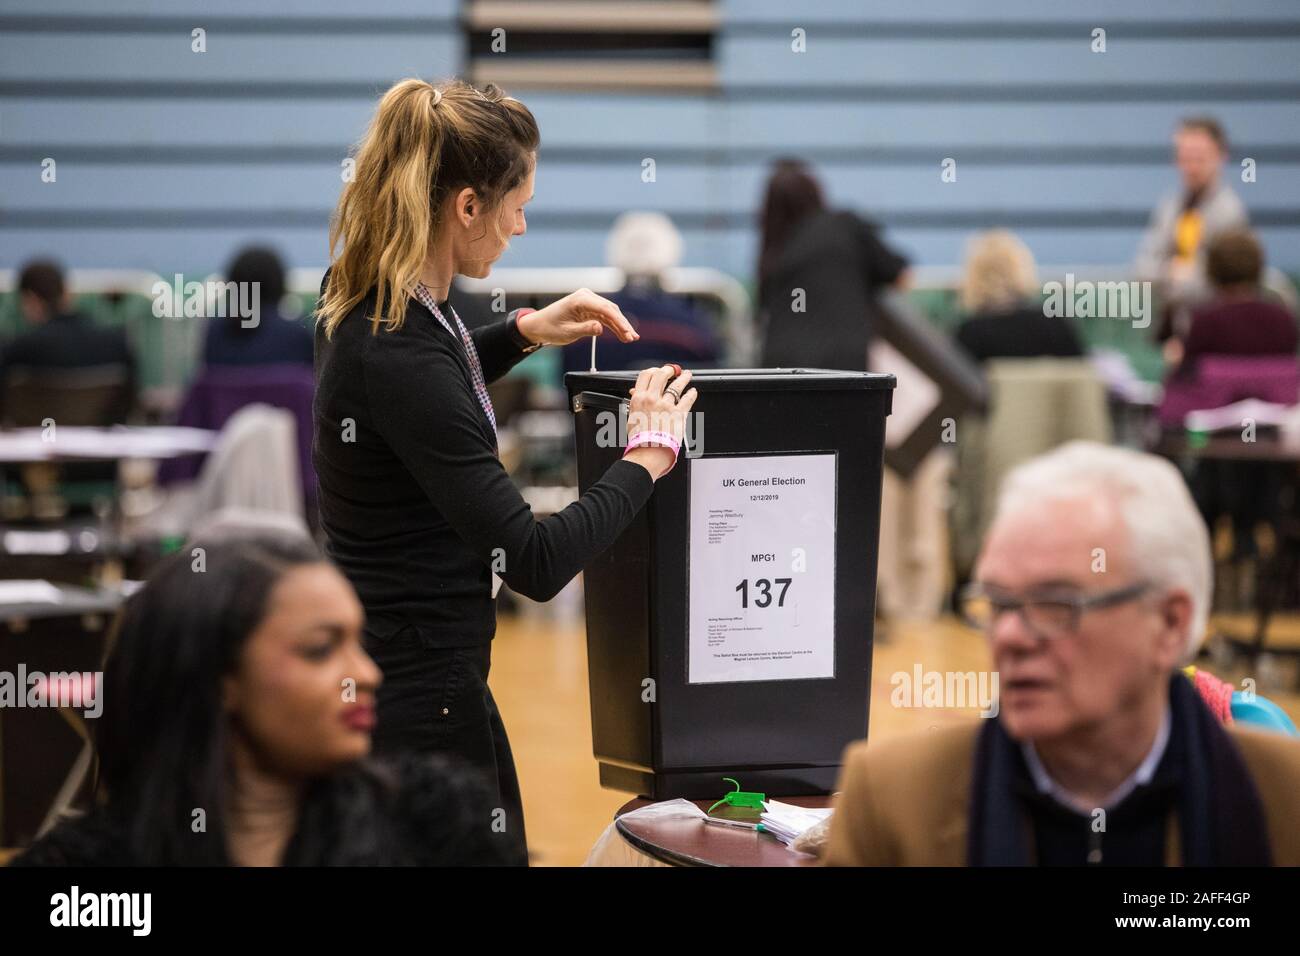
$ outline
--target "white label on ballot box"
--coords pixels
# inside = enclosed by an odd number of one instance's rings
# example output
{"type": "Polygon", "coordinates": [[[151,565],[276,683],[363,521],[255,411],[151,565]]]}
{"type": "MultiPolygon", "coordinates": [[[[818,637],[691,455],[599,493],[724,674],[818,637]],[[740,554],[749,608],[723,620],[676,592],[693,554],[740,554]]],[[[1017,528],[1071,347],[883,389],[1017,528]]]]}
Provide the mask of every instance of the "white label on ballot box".
{"type": "Polygon", "coordinates": [[[834,677],[834,613],[836,506],[836,456],[832,454],[701,457],[690,462],[689,615],[688,683],[700,683],[827,678],[834,677]]]}

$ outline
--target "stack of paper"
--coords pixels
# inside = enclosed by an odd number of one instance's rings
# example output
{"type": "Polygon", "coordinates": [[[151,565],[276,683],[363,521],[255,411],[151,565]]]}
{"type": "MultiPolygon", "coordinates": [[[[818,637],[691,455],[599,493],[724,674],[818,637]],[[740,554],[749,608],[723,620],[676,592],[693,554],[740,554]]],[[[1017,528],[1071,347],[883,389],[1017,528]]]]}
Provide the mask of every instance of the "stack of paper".
{"type": "Polygon", "coordinates": [[[1206,432],[1241,429],[1249,419],[1258,427],[1282,425],[1291,410],[1289,406],[1252,399],[1247,399],[1217,408],[1188,412],[1183,422],[1188,430],[1206,432]]]}
{"type": "Polygon", "coordinates": [[[787,845],[793,843],[796,838],[806,830],[830,816],[833,812],[831,808],[817,809],[805,808],[773,800],[764,801],[764,811],[761,815],[761,821],[765,830],[787,845]]]}

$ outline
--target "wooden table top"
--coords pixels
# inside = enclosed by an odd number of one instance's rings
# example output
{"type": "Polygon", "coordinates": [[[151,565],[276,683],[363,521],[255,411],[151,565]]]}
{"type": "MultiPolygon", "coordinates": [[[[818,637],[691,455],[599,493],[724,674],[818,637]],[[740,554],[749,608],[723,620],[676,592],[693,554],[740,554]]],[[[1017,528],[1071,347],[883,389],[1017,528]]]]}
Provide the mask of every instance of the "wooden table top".
{"type": "MultiPolygon", "coordinates": [[[[657,821],[653,819],[625,819],[624,814],[656,802],[637,797],[620,808],[616,817],[616,829],[631,845],[655,859],[675,866],[718,866],[779,867],[816,865],[816,859],[810,855],[794,852],[770,834],[737,828],[708,825],[697,819],[681,819],[657,821]]],[[[808,808],[825,808],[831,806],[831,797],[827,795],[791,797],[769,795],[778,801],[808,808]]],[[[718,818],[758,823],[760,810],[722,806],[712,816],[718,818]]],[[[713,801],[692,801],[705,812],[713,801]]]]}
{"type": "Polygon", "coordinates": [[[1300,463],[1300,445],[1290,443],[1273,436],[1263,436],[1254,441],[1245,441],[1235,434],[1214,434],[1200,441],[1192,441],[1184,435],[1169,435],[1162,438],[1155,447],[1155,452],[1171,458],[1191,458],[1236,461],[1249,461],[1288,464],[1300,463]]]}

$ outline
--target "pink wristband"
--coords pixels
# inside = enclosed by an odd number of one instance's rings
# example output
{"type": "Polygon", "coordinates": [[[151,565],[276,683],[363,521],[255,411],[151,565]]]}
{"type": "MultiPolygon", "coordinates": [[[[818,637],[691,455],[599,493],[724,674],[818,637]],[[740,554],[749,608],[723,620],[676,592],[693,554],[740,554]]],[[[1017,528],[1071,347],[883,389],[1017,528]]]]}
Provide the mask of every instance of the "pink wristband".
{"type": "Polygon", "coordinates": [[[668,474],[675,466],[681,445],[680,440],[670,433],[661,431],[647,431],[638,432],[630,437],[625,448],[624,457],[635,448],[645,446],[653,446],[666,447],[672,450],[674,457],[672,464],[663,474],[668,474]]]}

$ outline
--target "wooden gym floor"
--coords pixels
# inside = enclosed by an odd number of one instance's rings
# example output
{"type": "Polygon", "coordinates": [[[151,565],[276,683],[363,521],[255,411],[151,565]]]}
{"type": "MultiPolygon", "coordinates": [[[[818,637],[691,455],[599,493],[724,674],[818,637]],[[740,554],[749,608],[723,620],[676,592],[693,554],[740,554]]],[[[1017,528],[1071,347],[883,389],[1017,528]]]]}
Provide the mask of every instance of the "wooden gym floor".
{"type": "MultiPolygon", "coordinates": [[[[591,732],[585,654],[585,630],[581,619],[561,621],[533,615],[503,616],[499,619],[490,683],[507,727],[520,776],[533,866],[579,866],[618,808],[633,795],[600,788],[591,748],[591,732]]],[[[891,706],[891,675],[898,671],[912,672],[918,662],[924,671],[978,671],[988,668],[988,653],[983,638],[948,618],[927,625],[893,625],[886,640],[877,640],[874,654],[870,732],[874,736],[900,733],[972,718],[974,710],[903,709],[891,706]]],[[[1259,682],[1257,690],[1280,705],[1300,724],[1300,694],[1294,693],[1293,665],[1282,665],[1275,685],[1259,682]]],[[[1300,644],[1300,620],[1294,618],[1277,621],[1278,643],[1300,644]]],[[[1248,673],[1240,663],[1227,669],[1212,667],[1217,676],[1237,682],[1248,673]]],[[[1220,624],[1244,627],[1245,620],[1222,620],[1220,624]]]]}
{"type": "MultiPolygon", "coordinates": [[[[490,682],[507,726],[521,780],[533,866],[579,866],[618,808],[633,795],[600,788],[592,755],[584,628],[580,615],[562,621],[543,615],[500,616],[490,682]]],[[[988,667],[988,654],[983,639],[949,618],[930,624],[894,625],[885,640],[878,637],[874,653],[870,734],[898,734],[971,718],[973,711],[894,708],[891,704],[891,675],[900,670],[910,672],[918,662],[924,671],[979,671],[988,667]]],[[[1260,679],[1258,690],[1279,704],[1300,724],[1300,694],[1295,693],[1294,665],[1281,665],[1271,684],[1260,679]]],[[[1300,617],[1279,618],[1274,628],[1279,645],[1300,646],[1300,617]]],[[[1238,683],[1248,670],[1240,664],[1228,669],[1213,668],[1218,676],[1238,683]]],[[[1217,624],[1243,631],[1249,623],[1241,617],[1216,619],[1217,624]]],[[[0,865],[13,852],[0,849],[0,865]]]]}

